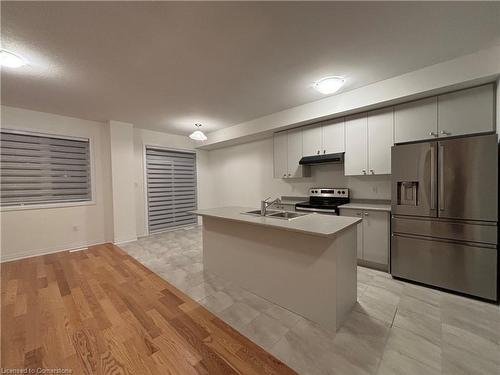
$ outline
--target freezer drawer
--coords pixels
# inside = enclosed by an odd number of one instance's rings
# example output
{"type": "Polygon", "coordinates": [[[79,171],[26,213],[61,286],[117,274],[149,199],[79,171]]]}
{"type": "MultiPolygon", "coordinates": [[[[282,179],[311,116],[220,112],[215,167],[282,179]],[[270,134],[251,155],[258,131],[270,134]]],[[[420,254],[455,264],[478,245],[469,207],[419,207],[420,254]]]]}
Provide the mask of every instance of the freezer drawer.
{"type": "Polygon", "coordinates": [[[491,300],[497,300],[497,249],[466,245],[455,242],[431,240],[412,236],[392,235],[391,240],[391,274],[394,276],[427,284],[491,300]]]}
{"type": "Polygon", "coordinates": [[[396,234],[405,234],[430,237],[458,241],[462,241],[496,245],[497,241],[497,223],[452,220],[437,218],[423,218],[399,216],[392,216],[392,232],[396,234]]]}

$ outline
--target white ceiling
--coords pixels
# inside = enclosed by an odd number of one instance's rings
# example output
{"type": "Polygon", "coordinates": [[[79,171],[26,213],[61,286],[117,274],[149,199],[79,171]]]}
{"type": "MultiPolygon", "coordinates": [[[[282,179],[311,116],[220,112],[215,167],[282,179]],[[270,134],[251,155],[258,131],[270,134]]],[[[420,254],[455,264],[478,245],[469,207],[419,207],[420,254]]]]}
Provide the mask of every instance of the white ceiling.
{"type": "Polygon", "coordinates": [[[139,127],[181,134],[191,133],[195,122],[203,122],[205,131],[212,131],[325,97],[310,88],[313,81],[325,75],[341,75],[346,77],[345,91],[500,44],[500,2],[387,3],[297,2],[236,2],[202,3],[178,2],[1,2],[2,47],[18,53],[30,61],[30,66],[15,70],[2,69],[2,104],[100,121],[111,119],[132,123],[139,127]]]}

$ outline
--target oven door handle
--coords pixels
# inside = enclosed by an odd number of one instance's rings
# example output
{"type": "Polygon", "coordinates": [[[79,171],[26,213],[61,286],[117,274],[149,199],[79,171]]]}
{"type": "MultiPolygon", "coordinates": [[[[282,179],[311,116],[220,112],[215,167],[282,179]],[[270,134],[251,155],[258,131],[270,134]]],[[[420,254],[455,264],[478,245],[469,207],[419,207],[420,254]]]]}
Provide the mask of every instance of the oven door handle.
{"type": "Polygon", "coordinates": [[[299,211],[303,211],[320,212],[335,213],[337,212],[336,209],[322,209],[316,208],[298,207],[296,205],[296,210],[299,211]]]}

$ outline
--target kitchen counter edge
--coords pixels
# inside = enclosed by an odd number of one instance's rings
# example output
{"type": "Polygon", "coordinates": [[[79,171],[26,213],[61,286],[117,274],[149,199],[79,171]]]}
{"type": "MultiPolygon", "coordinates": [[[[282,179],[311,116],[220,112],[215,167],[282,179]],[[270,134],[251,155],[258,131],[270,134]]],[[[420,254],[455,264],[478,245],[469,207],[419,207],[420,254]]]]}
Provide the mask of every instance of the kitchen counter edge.
{"type": "Polygon", "coordinates": [[[324,215],[313,213],[294,219],[288,220],[244,214],[245,211],[255,210],[255,208],[232,206],[227,207],[223,207],[191,211],[194,215],[204,216],[264,226],[290,231],[298,232],[315,236],[330,238],[334,238],[338,233],[355,225],[362,220],[358,218],[332,215],[324,215]]]}

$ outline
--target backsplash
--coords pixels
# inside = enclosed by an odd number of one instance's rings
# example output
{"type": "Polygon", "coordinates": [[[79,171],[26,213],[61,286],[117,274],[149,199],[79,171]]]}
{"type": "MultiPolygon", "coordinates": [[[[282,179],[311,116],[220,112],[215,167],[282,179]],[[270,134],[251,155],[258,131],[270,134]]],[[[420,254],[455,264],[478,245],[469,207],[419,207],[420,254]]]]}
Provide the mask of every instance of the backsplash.
{"type": "Polygon", "coordinates": [[[267,197],[296,196],[308,196],[310,187],[325,187],[350,188],[352,199],[378,199],[389,200],[391,196],[391,175],[344,177],[344,166],[340,164],[330,164],[311,166],[312,175],[308,178],[292,179],[273,179],[273,156],[272,139],[269,138],[221,149],[209,151],[209,174],[214,185],[203,187],[213,189],[213,201],[210,206],[218,206],[239,205],[251,207],[258,205],[261,200],[267,197]]]}
{"type": "Polygon", "coordinates": [[[343,164],[326,164],[312,167],[312,176],[308,178],[293,180],[283,180],[290,184],[294,193],[300,191],[302,195],[308,195],[309,188],[314,187],[326,187],[349,188],[351,198],[358,199],[378,199],[391,200],[391,175],[369,176],[358,176],[354,177],[348,176],[344,176],[343,164]]]}

